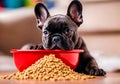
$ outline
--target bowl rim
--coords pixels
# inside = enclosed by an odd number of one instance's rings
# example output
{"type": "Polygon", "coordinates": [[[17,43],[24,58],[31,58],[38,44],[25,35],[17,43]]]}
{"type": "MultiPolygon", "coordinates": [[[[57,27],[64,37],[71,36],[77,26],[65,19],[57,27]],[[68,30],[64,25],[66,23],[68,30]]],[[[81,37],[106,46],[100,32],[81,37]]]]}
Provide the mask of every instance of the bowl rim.
{"type": "Polygon", "coordinates": [[[33,52],[39,52],[40,53],[41,52],[41,53],[48,52],[49,53],[49,52],[52,52],[52,53],[57,53],[57,52],[60,52],[60,53],[80,53],[80,52],[84,52],[84,50],[81,49],[74,49],[74,50],[20,50],[20,49],[12,49],[10,50],[10,53],[18,53],[21,52],[21,53],[28,53],[29,52],[29,53],[32,52],[33,53],[33,52]],[[42,51],[42,52],[41,52],[42,51]]]}

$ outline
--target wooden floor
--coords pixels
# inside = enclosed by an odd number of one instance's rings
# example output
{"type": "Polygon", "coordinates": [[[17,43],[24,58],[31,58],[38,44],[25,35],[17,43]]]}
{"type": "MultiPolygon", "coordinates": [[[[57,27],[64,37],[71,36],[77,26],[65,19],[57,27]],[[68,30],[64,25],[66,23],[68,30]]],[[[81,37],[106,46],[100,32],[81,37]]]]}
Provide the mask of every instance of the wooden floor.
{"type": "MultiPolygon", "coordinates": [[[[106,73],[108,74],[104,77],[98,77],[94,79],[81,80],[75,81],[43,81],[29,80],[23,80],[25,81],[21,80],[0,80],[0,84],[120,84],[120,72],[115,72],[113,73],[106,73]]],[[[14,72],[10,72],[6,71],[8,72],[2,71],[0,71],[0,75],[4,75],[9,74],[14,72]]]]}

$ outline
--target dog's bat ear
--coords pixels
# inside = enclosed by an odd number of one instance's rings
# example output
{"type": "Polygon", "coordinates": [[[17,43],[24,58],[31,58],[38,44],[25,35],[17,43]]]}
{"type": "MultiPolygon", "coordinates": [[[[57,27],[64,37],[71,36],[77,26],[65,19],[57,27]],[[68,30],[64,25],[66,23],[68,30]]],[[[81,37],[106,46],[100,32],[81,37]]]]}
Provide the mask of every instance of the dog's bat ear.
{"type": "Polygon", "coordinates": [[[42,3],[37,3],[35,6],[34,10],[37,20],[37,24],[38,28],[42,29],[43,26],[45,21],[46,21],[46,20],[50,15],[48,10],[46,6],[42,3]]]}
{"type": "Polygon", "coordinates": [[[73,1],[72,1],[68,7],[67,14],[79,27],[83,22],[82,11],[82,5],[80,1],[76,0],[75,0],[73,1]]]}

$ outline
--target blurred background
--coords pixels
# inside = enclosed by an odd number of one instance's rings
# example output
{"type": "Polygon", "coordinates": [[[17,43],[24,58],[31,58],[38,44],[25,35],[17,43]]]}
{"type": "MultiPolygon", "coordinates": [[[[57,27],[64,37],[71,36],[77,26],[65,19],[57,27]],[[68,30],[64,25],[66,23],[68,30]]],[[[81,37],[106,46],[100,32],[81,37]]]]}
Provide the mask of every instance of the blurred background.
{"type": "MultiPolygon", "coordinates": [[[[24,45],[30,43],[37,44],[41,43],[41,32],[36,26],[36,21],[34,13],[34,5],[38,2],[44,2],[48,8],[51,14],[51,15],[60,14],[66,14],[67,8],[69,4],[72,0],[26,0],[0,0],[0,53],[0,59],[2,58],[5,60],[9,58],[9,59],[13,59],[9,56],[12,56],[9,51],[12,49],[18,49],[22,47],[24,45]]],[[[85,41],[90,52],[95,54],[96,55],[102,55],[110,57],[111,56],[119,56],[120,58],[120,0],[80,0],[83,6],[83,23],[78,29],[79,34],[82,36],[85,41]]],[[[2,63],[1,59],[0,61],[0,65],[2,63]]]]}

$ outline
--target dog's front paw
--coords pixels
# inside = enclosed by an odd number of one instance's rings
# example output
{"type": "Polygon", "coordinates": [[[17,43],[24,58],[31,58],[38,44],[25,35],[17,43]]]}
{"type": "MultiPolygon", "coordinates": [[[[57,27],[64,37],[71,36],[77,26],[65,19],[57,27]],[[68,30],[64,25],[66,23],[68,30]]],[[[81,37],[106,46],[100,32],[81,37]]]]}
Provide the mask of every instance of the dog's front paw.
{"type": "Polygon", "coordinates": [[[29,44],[24,45],[21,49],[22,50],[34,50],[43,49],[43,46],[39,44],[37,45],[29,44]]]}
{"type": "Polygon", "coordinates": [[[43,46],[38,44],[39,45],[33,45],[29,48],[33,50],[43,49],[43,46]]]}
{"type": "Polygon", "coordinates": [[[90,68],[88,71],[89,76],[90,75],[101,76],[105,76],[106,74],[106,72],[102,69],[96,68],[98,67],[92,67],[94,68],[90,68]]]}

